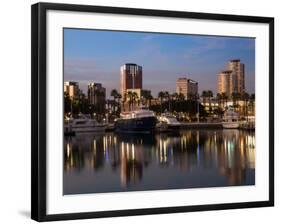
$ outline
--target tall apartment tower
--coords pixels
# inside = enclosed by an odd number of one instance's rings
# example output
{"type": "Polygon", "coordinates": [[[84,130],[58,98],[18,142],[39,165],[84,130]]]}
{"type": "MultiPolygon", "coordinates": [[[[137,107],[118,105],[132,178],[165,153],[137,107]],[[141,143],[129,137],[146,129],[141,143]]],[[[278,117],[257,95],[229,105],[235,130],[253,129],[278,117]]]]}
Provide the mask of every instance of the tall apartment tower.
{"type": "Polygon", "coordinates": [[[233,92],[234,93],[241,93],[246,90],[245,89],[245,67],[243,63],[241,63],[239,59],[233,59],[235,60],[230,60],[227,67],[227,70],[223,71],[218,74],[218,93],[226,93],[227,96],[231,96],[233,92]]]}
{"type": "Polygon", "coordinates": [[[240,59],[233,59],[235,60],[230,60],[228,64],[228,70],[231,70],[233,74],[233,79],[234,87],[233,92],[242,93],[244,90],[245,92],[245,75],[244,64],[240,62],[240,59]]]}
{"type": "Polygon", "coordinates": [[[89,103],[95,105],[99,104],[103,104],[105,103],[106,95],[106,90],[103,86],[102,88],[102,84],[98,83],[89,83],[88,86],[88,97],[89,103]]]}
{"type": "Polygon", "coordinates": [[[198,82],[195,81],[190,79],[184,78],[178,78],[176,82],[176,91],[179,95],[180,93],[184,95],[184,96],[186,100],[189,96],[190,95],[196,96],[198,93],[198,82]]]}
{"type": "Polygon", "coordinates": [[[220,93],[220,94],[224,93],[228,96],[230,96],[232,93],[234,88],[233,81],[232,71],[230,70],[224,70],[226,71],[221,71],[218,75],[218,93],[220,93]]]}
{"type": "Polygon", "coordinates": [[[68,93],[69,97],[73,99],[74,98],[77,96],[78,96],[79,92],[79,87],[78,82],[66,81],[68,82],[64,82],[64,92],[68,93]]]}
{"type": "Polygon", "coordinates": [[[120,71],[120,94],[121,94],[123,99],[125,98],[126,90],[129,89],[142,89],[142,67],[136,64],[128,63],[126,64],[121,66],[120,71]]]}

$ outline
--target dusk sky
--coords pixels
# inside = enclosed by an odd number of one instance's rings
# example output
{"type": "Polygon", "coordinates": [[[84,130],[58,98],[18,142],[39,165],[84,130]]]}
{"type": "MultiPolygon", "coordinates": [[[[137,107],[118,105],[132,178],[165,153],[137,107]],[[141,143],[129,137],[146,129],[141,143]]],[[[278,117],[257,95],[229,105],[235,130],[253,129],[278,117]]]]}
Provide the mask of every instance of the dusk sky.
{"type": "Polygon", "coordinates": [[[94,82],[101,83],[106,89],[108,97],[112,89],[116,88],[119,92],[120,84],[120,66],[126,63],[135,63],[143,67],[143,89],[148,89],[152,91],[152,95],[156,97],[159,91],[168,91],[173,94],[176,90],[176,79],[179,77],[185,77],[193,79],[199,83],[199,90],[201,95],[202,90],[212,90],[216,95],[217,91],[217,74],[222,70],[226,69],[229,59],[240,59],[245,65],[245,83],[247,92],[254,93],[255,89],[255,39],[251,38],[239,38],[214,36],[167,34],[161,34],[137,32],[125,32],[73,29],[64,29],[64,81],[78,81],[81,89],[86,93],[86,87],[88,82],[94,82]]]}

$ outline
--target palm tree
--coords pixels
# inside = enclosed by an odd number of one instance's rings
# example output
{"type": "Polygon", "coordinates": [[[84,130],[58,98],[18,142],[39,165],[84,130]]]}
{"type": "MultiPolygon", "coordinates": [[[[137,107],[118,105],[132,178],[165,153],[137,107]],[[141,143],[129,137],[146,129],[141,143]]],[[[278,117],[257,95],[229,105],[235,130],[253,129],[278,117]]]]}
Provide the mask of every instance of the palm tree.
{"type": "Polygon", "coordinates": [[[168,101],[169,111],[170,113],[170,95],[168,91],[166,91],[165,93],[164,91],[164,96],[167,101],[168,101]]]}
{"type": "Polygon", "coordinates": [[[178,97],[179,102],[180,101],[184,101],[185,99],[185,97],[183,93],[180,93],[178,97]]]}
{"type": "Polygon", "coordinates": [[[106,103],[107,111],[109,111],[112,105],[111,102],[112,101],[108,99],[107,101],[106,99],[106,103]]]}
{"type": "Polygon", "coordinates": [[[205,107],[206,101],[207,96],[208,97],[207,91],[203,90],[205,91],[202,91],[202,95],[201,95],[203,99],[203,103],[205,107]]]}
{"type": "Polygon", "coordinates": [[[216,99],[219,106],[220,107],[221,107],[222,95],[219,93],[217,93],[217,95],[216,99]]]}
{"type": "Polygon", "coordinates": [[[149,91],[149,94],[147,96],[148,104],[149,108],[151,105],[151,101],[153,98],[153,97],[149,91]]]}
{"type": "Polygon", "coordinates": [[[190,93],[188,93],[187,98],[189,100],[194,100],[195,98],[194,94],[190,93]]]}
{"type": "Polygon", "coordinates": [[[235,108],[239,105],[237,105],[237,101],[241,98],[241,94],[236,92],[233,92],[231,96],[232,98],[233,103],[233,107],[235,108]]]}
{"type": "Polygon", "coordinates": [[[78,96],[78,110],[79,108],[78,112],[81,113],[88,113],[89,105],[88,101],[85,94],[81,91],[78,96]]]}
{"type": "Polygon", "coordinates": [[[118,93],[117,96],[117,98],[119,113],[121,109],[121,103],[120,103],[122,96],[122,95],[118,93]]]}
{"type": "Polygon", "coordinates": [[[161,91],[158,93],[158,98],[160,98],[161,112],[162,114],[162,108],[163,98],[165,97],[165,93],[161,91]]]}
{"type": "Polygon", "coordinates": [[[142,94],[145,101],[145,105],[147,105],[147,102],[150,108],[151,100],[153,98],[150,91],[143,91],[143,93],[142,94]]]}
{"type": "Polygon", "coordinates": [[[247,115],[247,120],[248,118],[248,103],[250,96],[247,92],[243,91],[241,95],[241,99],[243,100],[243,111],[245,118],[247,115]]]}
{"type": "Polygon", "coordinates": [[[179,94],[175,92],[176,93],[174,93],[171,95],[172,99],[172,110],[177,110],[178,106],[177,107],[177,103],[179,100],[179,94]]]}
{"type": "Polygon", "coordinates": [[[64,114],[66,115],[67,113],[71,113],[72,109],[71,106],[72,108],[72,101],[68,93],[66,92],[64,92],[64,114]]]}
{"type": "Polygon", "coordinates": [[[249,100],[250,100],[250,104],[249,102],[251,108],[251,112],[254,114],[255,110],[254,108],[255,98],[255,94],[251,94],[249,100]]]}
{"type": "Polygon", "coordinates": [[[211,90],[205,91],[206,90],[202,91],[202,94],[204,106],[205,106],[206,102],[206,98],[208,98],[209,110],[209,112],[212,111],[211,103],[211,99],[213,96],[213,92],[211,90]]]}
{"type": "Polygon", "coordinates": [[[178,100],[179,98],[179,94],[175,92],[175,93],[172,94],[173,101],[174,100],[178,100]]]}
{"type": "Polygon", "coordinates": [[[133,109],[131,107],[132,103],[133,99],[132,101],[133,97],[133,92],[129,91],[126,93],[126,97],[124,97],[129,99],[128,102],[129,106],[129,110],[133,109]]]}
{"type": "Polygon", "coordinates": [[[179,93],[177,107],[178,110],[182,112],[186,112],[187,108],[186,109],[185,95],[183,93],[179,93]]]}
{"type": "MultiPolygon", "coordinates": [[[[114,99],[114,103],[115,103],[116,103],[116,98],[117,98],[119,93],[118,92],[116,89],[114,89],[111,91],[111,95],[114,99]]],[[[116,110],[115,104],[114,105],[114,109],[113,107],[114,115],[116,110]]]]}
{"type": "Polygon", "coordinates": [[[132,93],[132,99],[133,107],[135,110],[135,105],[137,101],[138,103],[138,98],[139,98],[137,93],[135,92],[132,93]]]}
{"type": "Polygon", "coordinates": [[[227,94],[224,92],[221,93],[221,98],[223,102],[223,108],[225,108],[225,103],[227,102],[228,98],[227,94]]]}

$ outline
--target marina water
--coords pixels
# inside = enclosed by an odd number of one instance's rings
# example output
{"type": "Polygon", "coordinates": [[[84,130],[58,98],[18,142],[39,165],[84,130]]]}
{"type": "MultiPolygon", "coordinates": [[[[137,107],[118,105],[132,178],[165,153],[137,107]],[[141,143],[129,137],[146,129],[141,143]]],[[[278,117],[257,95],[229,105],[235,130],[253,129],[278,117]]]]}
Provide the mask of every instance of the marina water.
{"type": "Polygon", "coordinates": [[[159,133],[151,134],[125,135],[113,133],[82,133],[75,136],[64,137],[64,177],[63,190],[64,194],[104,193],[109,192],[177,189],[188,188],[219,187],[231,186],[255,185],[255,135],[254,131],[246,131],[235,129],[198,129],[196,130],[183,130],[177,133],[159,133]]]}

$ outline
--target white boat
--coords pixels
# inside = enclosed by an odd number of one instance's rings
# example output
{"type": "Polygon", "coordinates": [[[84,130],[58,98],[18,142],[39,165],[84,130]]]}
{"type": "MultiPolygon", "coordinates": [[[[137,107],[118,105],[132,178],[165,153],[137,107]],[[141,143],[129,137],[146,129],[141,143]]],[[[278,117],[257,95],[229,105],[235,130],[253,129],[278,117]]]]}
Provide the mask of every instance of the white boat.
{"type": "Polygon", "coordinates": [[[239,114],[236,112],[232,110],[234,109],[228,109],[224,114],[223,120],[222,124],[223,128],[230,129],[235,129],[239,128],[239,114]]]}
{"type": "Polygon", "coordinates": [[[166,129],[166,131],[172,131],[179,130],[181,128],[181,124],[174,115],[173,115],[169,113],[162,113],[161,116],[158,117],[159,122],[161,127],[166,129]]]}
{"type": "Polygon", "coordinates": [[[64,131],[67,132],[101,132],[106,130],[107,125],[102,123],[98,123],[95,119],[91,119],[89,116],[85,115],[79,115],[79,117],[77,118],[69,118],[65,120],[64,127],[64,131]]]}

